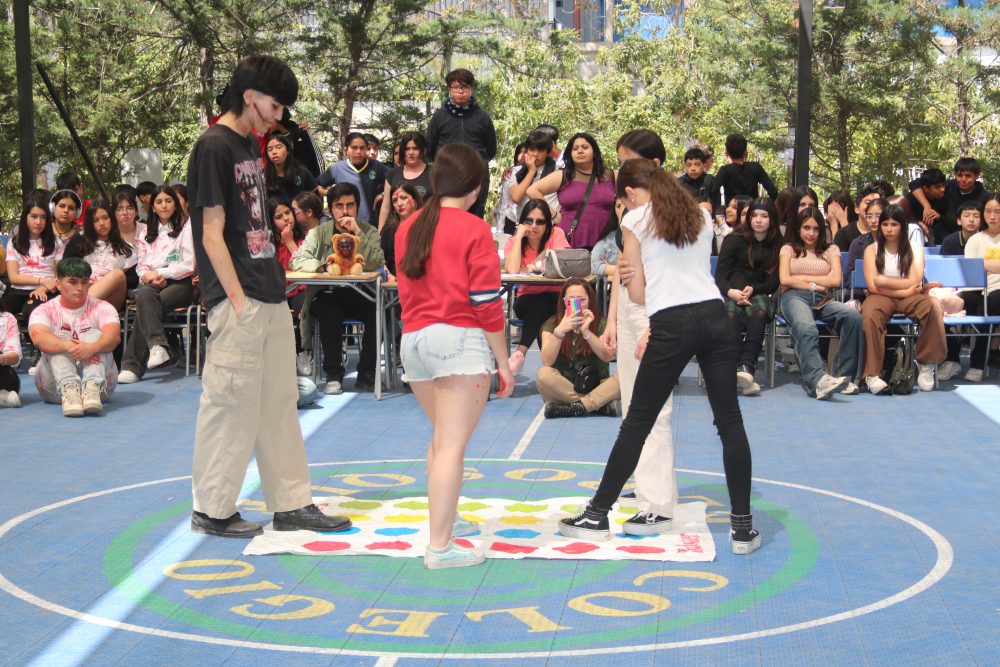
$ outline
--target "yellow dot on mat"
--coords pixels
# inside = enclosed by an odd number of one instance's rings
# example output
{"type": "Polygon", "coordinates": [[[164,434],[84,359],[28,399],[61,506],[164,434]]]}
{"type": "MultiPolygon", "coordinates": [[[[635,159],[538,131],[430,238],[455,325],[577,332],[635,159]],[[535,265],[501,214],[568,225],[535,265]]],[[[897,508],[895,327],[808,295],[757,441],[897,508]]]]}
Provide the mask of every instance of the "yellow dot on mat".
{"type": "Polygon", "coordinates": [[[413,523],[426,521],[429,518],[425,515],[411,514],[402,514],[398,515],[393,515],[384,517],[384,521],[395,523],[413,523]]]}
{"type": "Polygon", "coordinates": [[[510,515],[508,516],[502,517],[498,520],[502,523],[510,525],[532,525],[542,523],[543,519],[539,517],[531,516],[510,515]]]}

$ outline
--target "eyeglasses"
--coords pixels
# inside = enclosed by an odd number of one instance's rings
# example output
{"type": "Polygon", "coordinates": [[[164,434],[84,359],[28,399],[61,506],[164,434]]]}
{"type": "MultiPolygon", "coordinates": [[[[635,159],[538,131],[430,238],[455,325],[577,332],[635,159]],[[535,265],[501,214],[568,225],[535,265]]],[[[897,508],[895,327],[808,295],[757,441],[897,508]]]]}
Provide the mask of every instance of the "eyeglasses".
{"type": "Polygon", "coordinates": [[[119,206],[114,210],[118,213],[130,213],[136,210],[133,206],[119,206]]]}
{"type": "Polygon", "coordinates": [[[453,84],[448,87],[449,91],[460,92],[471,91],[473,87],[465,84],[453,84]]]}
{"type": "Polygon", "coordinates": [[[546,220],[542,218],[526,218],[522,224],[533,226],[542,226],[546,225],[546,220]]]}

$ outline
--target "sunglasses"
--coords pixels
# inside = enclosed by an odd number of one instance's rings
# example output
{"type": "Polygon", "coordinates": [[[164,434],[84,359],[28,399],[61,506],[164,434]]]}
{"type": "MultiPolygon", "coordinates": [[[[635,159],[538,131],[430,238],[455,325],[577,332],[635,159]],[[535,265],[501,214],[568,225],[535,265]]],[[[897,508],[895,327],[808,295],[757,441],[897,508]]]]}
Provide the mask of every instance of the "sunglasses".
{"type": "Polygon", "coordinates": [[[526,218],[522,223],[522,224],[534,226],[542,226],[546,225],[546,220],[543,218],[526,218]]]}

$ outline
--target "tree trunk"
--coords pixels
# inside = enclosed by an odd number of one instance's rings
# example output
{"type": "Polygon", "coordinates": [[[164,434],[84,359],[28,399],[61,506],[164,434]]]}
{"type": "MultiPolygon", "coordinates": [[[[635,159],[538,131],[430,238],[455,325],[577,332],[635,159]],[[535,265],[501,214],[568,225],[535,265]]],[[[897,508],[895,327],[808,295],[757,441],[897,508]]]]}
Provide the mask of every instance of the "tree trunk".
{"type": "Polygon", "coordinates": [[[202,100],[200,105],[199,118],[201,125],[207,126],[209,121],[215,114],[213,104],[215,97],[215,83],[214,79],[215,63],[214,52],[210,49],[202,46],[199,50],[199,83],[202,100]]]}
{"type": "MultiPolygon", "coordinates": [[[[970,108],[969,89],[969,84],[964,81],[964,77],[960,70],[956,80],[956,97],[958,116],[959,142],[959,156],[968,155],[972,147],[972,143],[969,128],[969,112],[970,108]]],[[[956,44],[955,57],[960,63],[963,58],[966,50],[966,34],[964,29],[955,32],[956,44]]],[[[957,0],[957,8],[964,8],[966,4],[964,0],[957,0]]]]}

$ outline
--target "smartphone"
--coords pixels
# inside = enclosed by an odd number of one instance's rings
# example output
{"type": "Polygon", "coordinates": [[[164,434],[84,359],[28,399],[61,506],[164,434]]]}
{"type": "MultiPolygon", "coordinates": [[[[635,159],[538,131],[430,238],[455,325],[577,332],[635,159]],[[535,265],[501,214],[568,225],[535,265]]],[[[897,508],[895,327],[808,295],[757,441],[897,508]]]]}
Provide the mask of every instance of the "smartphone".
{"type": "Polygon", "coordinates": [[[567,297],[564,299],[566,314],[574,317],[582,315],[583,305],[582,307],[583,299],[580,297],[567,297]]]}

